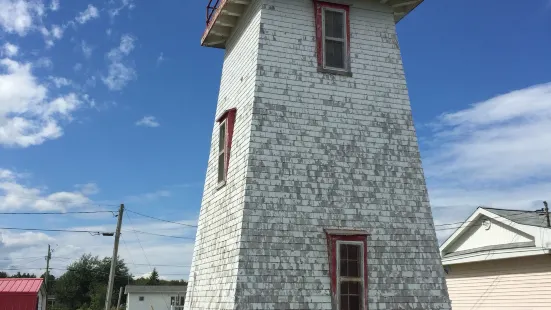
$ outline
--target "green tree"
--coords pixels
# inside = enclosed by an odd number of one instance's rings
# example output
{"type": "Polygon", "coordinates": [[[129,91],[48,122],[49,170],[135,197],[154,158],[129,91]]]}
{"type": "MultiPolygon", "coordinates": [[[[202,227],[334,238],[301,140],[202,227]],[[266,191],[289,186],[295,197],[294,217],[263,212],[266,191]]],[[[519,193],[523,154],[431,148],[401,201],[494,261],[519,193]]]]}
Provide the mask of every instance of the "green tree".
{"type": "MultiPolygon", "coordinates": [[[[85,254],[78,260],[69,265],[66,272],[55,281],[54,292],[58,303],[69,309],[78,309],[101,310],[104,304],[110,268],[111,260],[108,256],[100,260],[97,256],[93,256],[90,254],[85,254]]],[[[128,269],[123,260],[118,259],[115,275],[114,290],[117,294],[113,294],[113,302],[116,302],[119,288],[127,284],[131,276],[128,269]]]]}
{"type": "Polygon", "coordinates": [[[148,282],[147,280],[147,285],[158,285],[160,284],[159,275],[156,269],[157,268],[154,268],[149,277],[148,282]]]}
{"type": "Polygon", "coordinates": [[[8,278],[8,274],[6,272],[0,271],[0,278],[8,278]]]}

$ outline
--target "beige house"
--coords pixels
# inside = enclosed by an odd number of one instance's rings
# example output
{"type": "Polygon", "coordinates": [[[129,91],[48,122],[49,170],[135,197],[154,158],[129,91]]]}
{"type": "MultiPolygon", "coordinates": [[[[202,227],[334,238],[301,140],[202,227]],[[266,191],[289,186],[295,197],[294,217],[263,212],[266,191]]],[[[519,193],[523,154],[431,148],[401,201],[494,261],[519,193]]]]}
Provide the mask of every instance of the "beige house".
{"type": "Polygon", "coordinates": [[[551,309],[551,228],[547,228],[546,216],[541,212],[487,208],[480,207],[440,246],[443,264],[447,274],[447,283],[453,310],[474,310],[505,309],[510,310],[551,309]]]}

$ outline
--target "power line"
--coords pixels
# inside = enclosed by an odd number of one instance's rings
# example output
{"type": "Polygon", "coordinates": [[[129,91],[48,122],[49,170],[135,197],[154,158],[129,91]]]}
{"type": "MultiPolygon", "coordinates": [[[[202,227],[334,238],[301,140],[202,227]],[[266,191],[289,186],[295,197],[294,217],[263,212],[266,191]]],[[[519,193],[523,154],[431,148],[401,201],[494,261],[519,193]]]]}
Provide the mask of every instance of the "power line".
{"type": "Polygon", "coordinates": [[[0,227],[0,230],[12,230],[31,231],[35,231],[56,232],[63,232],[84,233],[88,233],[96,235],[112,236],[114,234],[111,232],[101,232],[99,231],[81,230],[57,229],[48,229],[28,228],[24,228],[4,227],[0,227]]]}
{"type": "MultiPolygon", "coordinates": [[[[460,225],[456,227],[440,228],[434,230],[436,231],[440,231],[456,229],[460,228],[463,225],[460,225]]],[[[524,219],[533,217],[533,214],[528,215],[523,217],[514,218],[514,220],[506,218],[505,219],[511,220],[511,221],[524,219]]],[[[471,225],[468,227],[478,227],[484,225],[482,224],[479,224],[475,225],[471,225]]],[[[486,219],[495,219],[499,217],[497,217],[489,217],[486,219]]],[[[469,223],[472,222],[478,221],[478,219],[474,221],[468,221],[469,223]]]]}
{"type": "Polygon", "coordinates": [[[176,224],[184,226],[197,228],[197,225],[186,224],[178,222],[162,219],[144,214],[134,211],[127,209],[128,212],[131,212],[138,215],[149,218],[164,222],[176,224]]]}
{"type": "MultiPolygon", "coordinates": [[[[462,225],[465,223],[473,222],[479,220],[477,219],[470,221],[463,221],[459,222],[451,223],[440,224],[434,225],[435,227],[439,226],[458,225],[462,225]]],[[[509,216],[522,215],[526,214],[528,212],[532,212],[536,213],[538,211],[530,211],[526,210],[528,211],[520,211],[517,213],[510,214],[509,216]]],[[[497,216],[495,217],[488,217],[491,219],[502,217],[503,216],[497,216]]]]}
{"type": "Polygon", "coordinates": [[[10,194],[8,195],[4,195],[0,196],[1,197],[9,197],[11,196],[20,198],[25,199],[37,201],[45,201],[63,204],[69,204],[71,203],[77,205],[102,206],[107,206],[118,207],[118,205],[114,204],[95,203],[89,202],[78,202],[78,203],[67,201],[58,200],[43,198],[37,197],[33,197],[18,195],[10,194]]]}
{"type": "Polygon", "coordinates": [[[112,213],[116,211],[101,210],[99,211],[81,211],[61,212],[0,212],[0,214],[7,215],[57,215],[76,214],[83,214],[104,213],[112,213]]]}
{"type": "Polygon", "coordinates": [[[153,233],[132,229],[130,230],[123,230],[128,232],[131,231],[135,233],[151,235],[163,237],[174,238],[180,239],[195,240],[195,238],[190,237],[176,236],[172,235],[168,235],[153,233]]]}
{"type": "MultiPolygon", "coordinates": [[[[146,260],[146,261],[152,270],[154,270],[153,269],[144,249],[140,240],[137,233],[136,233],[137,231],[133,229],[133,225],[131,219],[128,212],[126,215],[130,223],[130,228],[133,230],[137,240],[138,240],[138,242],[146,260]]],[[[163,300],[165,304],[167,307],[167,309],[169,305],[167,301],[162,294],[163,298],[163,300]]]]}

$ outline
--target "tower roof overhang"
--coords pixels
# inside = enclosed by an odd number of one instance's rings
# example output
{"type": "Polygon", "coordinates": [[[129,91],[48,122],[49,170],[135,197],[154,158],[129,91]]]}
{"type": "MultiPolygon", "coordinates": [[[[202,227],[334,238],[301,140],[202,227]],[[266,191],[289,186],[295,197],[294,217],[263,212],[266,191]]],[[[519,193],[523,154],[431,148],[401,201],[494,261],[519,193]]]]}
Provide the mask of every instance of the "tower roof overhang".
{"type": "MultiPolygon", "coordinates": [[[[232,33],[242,15],[253,0],[210,0],[207,6],[207,23],[206,28],[201,39],[201,45],[208,47],[225,48],[226,42],[232,33]]],[[[377,2],[381,4],[391,6],[396,24],[420,4],[424,1],[422,0],[362,0],[367,1],[377,2]]],[[[352,3],[352,0],[325,0],[329,2],[348,3],[352,3]]]]}

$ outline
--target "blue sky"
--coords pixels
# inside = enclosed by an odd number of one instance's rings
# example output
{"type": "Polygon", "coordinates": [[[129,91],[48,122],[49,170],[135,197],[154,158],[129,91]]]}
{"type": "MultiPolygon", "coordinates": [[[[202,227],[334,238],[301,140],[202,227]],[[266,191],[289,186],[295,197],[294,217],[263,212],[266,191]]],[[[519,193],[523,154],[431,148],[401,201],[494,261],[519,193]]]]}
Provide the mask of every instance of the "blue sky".
{"type": "MultiPolygon", "coordinates": [[[[206,1],[146,1],[124,0],[94,1],[42,1],[0,0],[0,212],[18,212],[43,210],[87,210],[112,209],[123,201],[129,209],[158,217],[190,223],[195,222],[199,211],[223,58],[223,50],[200,47],[199,40],[205,25],[204,16],[206,1]]],[[[551,137],[551,80],[551,6],[549,0],[519,1],[443,1],[427,0],[398,24],[397,28],[436,224],[461,221],[479,204],[510,208],[540,208],[542,199],[550,199],[551,187],[551,137]]],[[[48,243],[53,244],[59,259],[53,261],[55,268],[63,268],[72,259],[87,251],[109,256],[112,239],[78,234],[1,231],[0,268],[41,268],[44,262],[21,259],[43,255],[48,243]]],[[[193,241],[140,235],[140,241],[129,232],[122,235],[128,247],[121,249],[121,256],[135,263],[130,269],[137,275],[149,271],[149,264],[190,265],[193,241]]],[[[90,216],[0,216],[0,227],[83,228],[113,231],[116,220],[107,214],[90,216]]],[[[133,215],[130,224],[125,217],[125,226],[165,234],[194,237],[194,230],[133,215]]],[[[188,267],[158,267],[162,275],[171,278],[187,277],[188,267]]],[[[438,231],[440,239],[452,231],[438,231]]]]}

